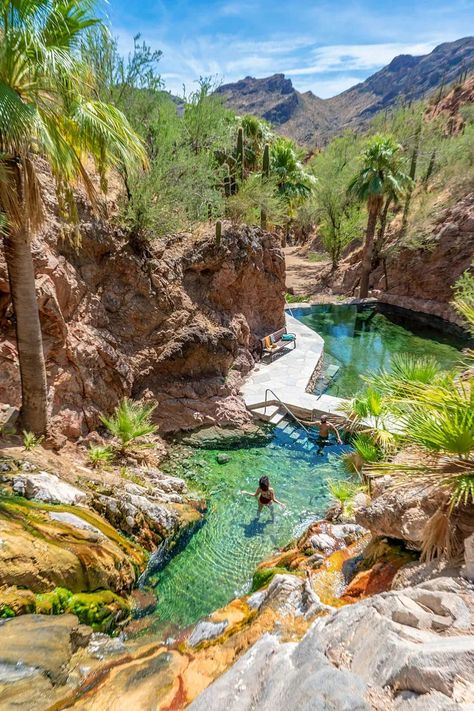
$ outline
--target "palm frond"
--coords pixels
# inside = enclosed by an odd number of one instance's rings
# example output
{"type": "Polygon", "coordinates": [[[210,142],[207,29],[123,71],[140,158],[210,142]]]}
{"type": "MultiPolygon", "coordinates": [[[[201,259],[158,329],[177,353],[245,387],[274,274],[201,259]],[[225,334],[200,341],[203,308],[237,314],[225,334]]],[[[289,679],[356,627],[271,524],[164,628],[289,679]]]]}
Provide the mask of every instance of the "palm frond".
{"type": "Polygon", "coordinates": [[[364,462],[371,463],[379,461],[382,457],[382,453],[375,443],[370,435],[366,433],[359,433],[353,438],[352,443],[356,451],[362,458],[364,462]]]}
{"type": "Polygon", "coordinates": [[[143,404],[131,401],[125,397],[116,408],[112,416],[109,417],[102,415],[100,419],[110,432],[121,444],[122,450],[126,449],[132,444],[144,436],[152,434],[157,431],[157,426],[151,423],[151,418],[152,414],[157,405],[153,404],[143,404]]]}

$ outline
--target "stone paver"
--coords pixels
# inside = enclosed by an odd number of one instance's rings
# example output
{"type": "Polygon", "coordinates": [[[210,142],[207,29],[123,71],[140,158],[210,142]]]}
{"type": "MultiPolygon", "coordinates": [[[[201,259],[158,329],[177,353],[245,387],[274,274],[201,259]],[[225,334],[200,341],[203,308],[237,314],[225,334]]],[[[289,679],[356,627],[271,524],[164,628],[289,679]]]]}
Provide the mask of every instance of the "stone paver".
{"type": "MultiPolygon", "coordinates": [[[[324,394],[319,396],[306,392],[306,388],[323,354],[324,346],[323,338],[314,331],[287,313],[285,318],[288,331],[296,334],[297,340],[297,347],[287,351],[276,357],[271,364],[268,359],[257,364],[244,383],[240,390],[247,407],[265,401],[265,392],[268,387],[290,408],[300,408],[308,411],[308,414],[313,410],[330,414],[338,414],[338,408],[345,400],[324,394]]],[[[267,399],[274,399],[270,393],[267,399]]]]}

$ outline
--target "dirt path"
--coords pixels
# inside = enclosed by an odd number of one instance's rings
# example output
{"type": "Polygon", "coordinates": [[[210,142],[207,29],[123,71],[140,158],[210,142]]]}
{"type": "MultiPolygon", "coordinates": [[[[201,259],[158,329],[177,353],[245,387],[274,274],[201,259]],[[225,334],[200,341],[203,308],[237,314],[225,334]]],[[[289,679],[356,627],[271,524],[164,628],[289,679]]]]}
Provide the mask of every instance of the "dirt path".
{"type": "Polygon", "coordinates": [[[324,278],[328,271],[330,266],[330,261],[328,260],[313,262],[304,257],[299,254],[299,248],[292,247],[288,247],[283,250],[285,254],[286,264],[286,282],[287,290],[291,290],[296,295],[308,295],[320,294],[323,289],[323,284],[324,278]]]}

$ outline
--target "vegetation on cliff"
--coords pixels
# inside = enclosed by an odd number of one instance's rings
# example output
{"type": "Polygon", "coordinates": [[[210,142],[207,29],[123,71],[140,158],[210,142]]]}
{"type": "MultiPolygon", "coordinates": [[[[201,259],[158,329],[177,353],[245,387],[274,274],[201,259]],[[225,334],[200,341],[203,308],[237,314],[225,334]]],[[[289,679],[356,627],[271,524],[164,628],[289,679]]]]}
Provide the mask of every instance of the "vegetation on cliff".
{"type": "MultiPolygon", "coordinates": [[[[472,368],[467,367],[474,353],[467,351],[465,364],[450,371],[441,371],[430,358],[417,359],[407,355],[395,359],[391,370],[369,375],[364,379],[371,385],[366,392],[352,401],[349,406],[350,417],[360,428],[367,417],[371,423],[353,442],[363,463],[362,473],[378,476],[389,474],[396,488],[419,487],[432,490],[434,498],[441,493],[439,505],[425,527],[423,534],[423,554],[427,559],[443,557],[456,558],[462,551],[464,539],[471,529],[463,524],[463,517],[468,515],[474,503],[474,381],[472,368]],[[412,447],[416,453],[416,462],[398,458],[392,461],[395,451],[412,447]],[[387,433],[386,422],[393,432],[387,433]],[[360,447],[362,436],[365,443],[360,447]]],[[[469,329],[474,327],[474,278],[467,272],[458,283],[456,305],[466,319],[469,329]]]]}
{"type": "Polygon", "coordinates": [[[91,202],[97,203],[96,190],[85,160],[93,158],[104,190],[107,168],[121,163],[146,162],[145,150],[123,114],[112,105],[98,100],[94,93],[94,78],[91,67],[79,53],[83,38],[89,28],[99,23],[87,1],[68,3],[59,0],[28,2],[12,0],[5,4],[0,17],[0,178],[1,184],[0,201],[3,217],[4,247],[15,314],[18,351],[22,386],[22,415],[25,428],[37,434],[45,434],[47,427],[47,383],[30,241],[41,226],[44,218],[42,194],[34,157],[40,154],[49,164],[56,181],[59,209],[66,221],[76,223],[78,217],[71,189],[77,180],[81,181],[91,202]]]}

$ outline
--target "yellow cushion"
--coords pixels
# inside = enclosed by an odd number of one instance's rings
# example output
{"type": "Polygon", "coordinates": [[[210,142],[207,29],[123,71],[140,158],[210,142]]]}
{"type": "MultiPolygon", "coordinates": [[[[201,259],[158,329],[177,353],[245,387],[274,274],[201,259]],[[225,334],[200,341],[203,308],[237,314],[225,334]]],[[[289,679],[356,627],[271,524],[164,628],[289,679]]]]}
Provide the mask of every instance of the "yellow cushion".
{"type": "Polygon", "coordinates": [[[264,338],[264,346],[267,350],[268,349],[270,348],[272,344],[271,342],[271,338],[272,337],[268,336],[264,338]]]}

